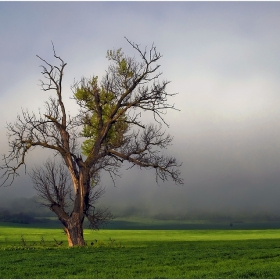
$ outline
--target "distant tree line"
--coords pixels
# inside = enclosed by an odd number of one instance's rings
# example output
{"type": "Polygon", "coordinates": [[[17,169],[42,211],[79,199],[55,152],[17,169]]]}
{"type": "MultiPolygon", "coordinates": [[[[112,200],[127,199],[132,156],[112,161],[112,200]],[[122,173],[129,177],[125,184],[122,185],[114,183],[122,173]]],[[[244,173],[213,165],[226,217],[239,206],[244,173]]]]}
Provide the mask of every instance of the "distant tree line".
{"type": "Polygon", "coordinates": [[[251,213],[253,212],[222,213],[218,211],[214,212],[208,211],[194,211],[170,212],[154,211],[147,209],[142,209],[141,207],[133,206],[126,206],[128,207],[117,208],[117,206],[114,210],[115,216],[117,218],[139,217],[146,218],[150,218],[158,220],[167,221],[173,220],[174,221],[195,221],[193,220],[201,221],[205,221],[219,223],[229,222],[230,223],[255,222],[264,221],[271,222],[280,221],[280,212],[268,212],[262,211],[251,213]]]}
{"type": "Polygon", "coordinates": [[[39,204],[40,200],[41,199],[36,196],[32,196],[34,197],[27,198],[23,197],[14,198],[8,199],[10,198],[2,198],[1,196],[0,203],[0,208],[4,208],[8,210],[11,214],[14,214],[22,212],[23,213],[27,213],[32,216],[35,217],[55,217],[55,215],[47,209],[39,204]]]}
{"type": "Polygon", "coordinates": [[[0,222],[18,223],[22,224],[26,224],[43,223],[48,222],[48,219],[44,218],[40,218],[40,219],[34,217],[32,214],[20,212],[18,213],[11,213],[8,209],[4,208],[0,208],[0,222]]]}
{"type": "MultiPolygon", "coordinates": [[[[253,222],[260,221],[264,221],[271,222],[280,221],[280,215],[279,211],[271,212],[273,211],[261,211],[252,213],[246,212],[227,213],[203,211],[189,211],[173,212],[154,211],[147,208],[144,209],[136,205],[118,207],[114,207],[114,218],[128,218],[135,217],[150,218],[158,220],[162,220],[186,221],[200,220],[212,222],[220,222],[239,223],[251,221],[253,222]]],[[[14,198],[12,200],[0,198],[0,222],[25,223],[50,222],[49,217],[56,217],[53,213],[44,207],[41,207],[40,203],[40,198],[36,196],[29,198],[14,198]]]]}

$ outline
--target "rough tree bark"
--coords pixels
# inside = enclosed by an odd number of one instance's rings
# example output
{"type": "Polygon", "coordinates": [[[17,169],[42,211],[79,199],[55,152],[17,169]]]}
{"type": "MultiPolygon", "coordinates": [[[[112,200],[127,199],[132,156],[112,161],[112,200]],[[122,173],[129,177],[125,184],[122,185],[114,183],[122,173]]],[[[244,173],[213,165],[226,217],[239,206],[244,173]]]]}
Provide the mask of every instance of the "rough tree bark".
{"type": "MultiPolygon", "coordinates": [[[[132,166],[155,170],[156,180],[166,181],[170,178],[177,184],[183,184],[178,167],[180,166],[174,157],[162,155],[161,151],[168,147],[172,141],[172,137],[161,130],[165,123],[163,116],[168,109],[176,109],[168,103],[168,98],[174,95],[166,92],[166,87],[169,82],[159,80],[160,75],[158,61],[162,57],[153,45],[149,50],[145,49],[142,51],[138,45],[126,39],[140,57],[140,63],[133,57],[125,56],[120,49],[107,52],[107,56],[111,64],[100,83],[96,77],[89,79],[83,79],[73,86],[74,96],[80,111],[76,116],[67,116],[62,93],[62,82],[66,64],[62,58],[57,56],[53,46],[54,57],[59,63],[58,67],[37,56],[42,62],[43,75],[42,88],[45,92],[55,92],[46,103],[44,115],[40,112],[36,115],[27,111],[22,111],[22,115],[18,115],[16,123],[8,125],[10,152],[3,157],[2,171],[3,185],[8,185],[13,182],[19,168],[25,165],[25,159],[28,153],[38,146],[51,150],[62,158],[62,164],[66,166],[69,174],[73,193],[73,205],[71,211],[67,212],[65,208],[65,200],[59,192],[64,188],[56,187],[57,179],[53,181],[52,192],[48,186],[43,187],[43,194],[51,210],[55,212],[65,228],[68,238],[69,246],[83,246],[85,242],[83,236],[83,223],[86,216],[94,228],[107,217],[105,212],[98,212],[93,203],[99,192],[95,191],[98,184],[101,170],[109,172],[112,178],[117,175],[119,169],[124,161],[129,162],[132,166]],[[141,119],[141,113],[152,113],[156,125],[143,123],[141,119]],[[81,144],[84,156],[81,155],[81,144]]],[[[49,178],[47,172],[45,178],[42,177],[43,171],[36,173],[42,179],[49,178]]]]}

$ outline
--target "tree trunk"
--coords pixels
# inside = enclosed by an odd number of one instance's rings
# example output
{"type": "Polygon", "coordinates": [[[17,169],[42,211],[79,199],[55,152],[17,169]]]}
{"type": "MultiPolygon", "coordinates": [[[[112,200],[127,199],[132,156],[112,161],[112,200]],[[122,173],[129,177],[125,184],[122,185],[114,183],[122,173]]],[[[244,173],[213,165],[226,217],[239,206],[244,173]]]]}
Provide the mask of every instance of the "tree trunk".
{"type": "Polygon", "coordinates": [[[64,230],[66,234],[68,239],[68,243],[69,247],[78,246],[85,246],[86,244],[83,235],[83,224],[85,216],[86,211],[89,206],[89,194],[88,190],[90,189],[90,181],[89,176],[87,170],[80,168],[79,176],[79,180],[73,180],[73,184],[75,192],[75,198],[73,206],[73,210],[71,214],[65,213],[64,206],[56,203],[53,204],[51,208],[52,211],[55,212],[64,227],[64,230]]]}
{"type": "Polygon", "coordinates": [[[69,247],[78,246],[85,246],[86,244],[84,240],[83,233],[83,218],[81,219],[79,214],[77,213],[72,213],[71,217],[67,220],[64,230],[66,234],[68,239],[68,243],[69,247]]]}

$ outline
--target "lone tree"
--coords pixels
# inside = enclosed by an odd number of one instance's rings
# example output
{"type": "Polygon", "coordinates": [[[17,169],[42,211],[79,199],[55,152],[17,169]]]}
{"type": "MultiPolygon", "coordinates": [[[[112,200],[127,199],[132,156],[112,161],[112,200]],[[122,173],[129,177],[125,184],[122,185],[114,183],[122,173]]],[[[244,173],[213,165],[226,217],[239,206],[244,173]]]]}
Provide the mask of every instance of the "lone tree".
{"type": "Polygon", "coordinates": [[[99,178],[101,170],[109,172],[113,179],[124,162],[128,162],[132,167],[137,166],[143,169],[154,169],[156,178],[165,181],[171,178],[176,184],[183,184],[175,157],[163,155],[160,150],[167,148],[172,143],[172,137],[162,129],[165,124],[164,115],[168,109],[175,109],[173,105],[168,103],[168,98],[175,95],[165,92],[169,81],[159,79],[161,75],[158,62],[161,56],[154,45],[149,49],[141,50],[139,45],[125,39],[140,57],[140,62],[134,57],[126,56],[121,49],[107,51],[107,57],[111,64],[100,82],[97,77],[83,78],[73,86],[73,96],[80,111],[74,116],[68,115],[63,101],[62,84],[66,64],[62,58],[56,54],[53,46],[53,56],[58,62],[58,66],[49,63],[38,55],[36,56],[43,62],[42,73],[44,78],[41,85],[44,92],[52,91],[52,95],[45,103],[45,114],[40,112],[36,115],[26,110],[17,116],[17,121],[13,124],[8,124],[9,145],[10,149],[9,153],[3,156],[2,175],[3,185],[11,185],[18,173],[19,168],[26,165],[25,160],[28,153],[38,146],[51,150],[63,161],[59,166],[52,161],[48,161],[43,168],[33,170],[31,177],[39,194],[44,198],[47,206],[56,214],[63,225],[68,238],[69,246],[85,245],[83,234],[83,223],[86,216],[94,227],[109,217],[106,211],[97,211],[93,205],[102,194],[103,190],[98,188],[99,178]],[[141,119],[141,114],[151,112],[153,124],[145,124],[141,119]],[[73,200],[72,208],[67,210],[67,195],[73,200]]]}

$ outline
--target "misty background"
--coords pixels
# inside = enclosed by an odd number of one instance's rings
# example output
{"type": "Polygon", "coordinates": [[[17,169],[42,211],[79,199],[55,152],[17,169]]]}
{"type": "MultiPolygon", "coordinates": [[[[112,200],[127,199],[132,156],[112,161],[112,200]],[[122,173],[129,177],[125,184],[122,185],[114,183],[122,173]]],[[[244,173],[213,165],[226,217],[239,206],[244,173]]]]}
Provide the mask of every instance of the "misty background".
{"type": "MultiPolygon", "coordinates": [[[[181,171],[185,185],[174,185],[171,181],[157,184],[152,170],[148,171],[137,169],[121,170],[122,177],[116,179],[116,188],[108,175],[104,174],[101,184],[107,189],[99,205],[108,206],[115,215],[135,214],[158,217],[163,214],[167,216],[198,217],[215,215],[280,216],[280,85],[279,81],[280,71],[279,2],[68,2],[0,2],[0,31],[1,41],[0,66],[0,155],[7,153],[6,123],[14,122],[21,108],[36,112],[43,109],[49,94],[40,90],[41,63],[36,54],[53,63],[51,40],[55,46],[57,54],[67,62],[64,80],[64,100],[70,113],[76,110],[75,104],[70,98],[72,93],[70,88],[75,79],[97,75],[101,78],[107,69],[106,50],[122,47],[124,52],[131,55],[135,54],[125,40],[124,36],[144,47],[154,43],[164,58],[160,59],[162,78],[172,81],[167,88],[168,92],[179,92],[174,98],[169,100],[181,111],[169,111],[165,120],[170,126],[165,129],[174,137],[173,145],[165,152],[175,156],[182,164],[181,171]]],[[[21,169],[21,176],[17,178],[12,186],[0,189],[0,202],[2,206],[11,205],[10,201],[24,197],[25,204],[35,195],[30,178],[21,169]]],[[[42,164],[49,154],[39,148],[28,155],[27,171],[31,171],[32,167],[42,164]]]]}

